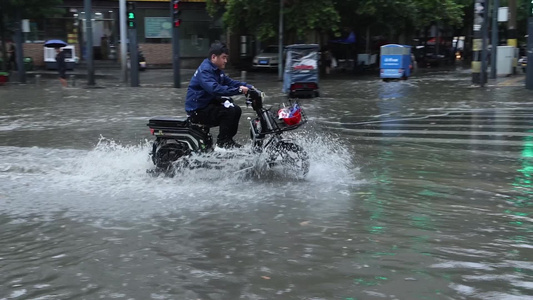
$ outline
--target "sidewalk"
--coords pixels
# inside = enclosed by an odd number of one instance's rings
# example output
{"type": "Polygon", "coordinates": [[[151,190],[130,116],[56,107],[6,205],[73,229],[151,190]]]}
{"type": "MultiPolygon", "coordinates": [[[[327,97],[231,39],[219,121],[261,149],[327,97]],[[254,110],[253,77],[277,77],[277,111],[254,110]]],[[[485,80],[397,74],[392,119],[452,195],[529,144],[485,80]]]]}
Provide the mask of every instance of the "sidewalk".
{"type": "MultiPolygon", "coordinates": [[[[174,85],[173,68],[149,68],[144,71],[139,71],[139,81],[141,87],[171,87],[174,85]]],[[[121,79],[122,78],[121,69],[115,68],[94,69],[94,77],[97,85],[108,86],[127,86],[128,84],[122,82],[121,79]]],[[[26,71],[27,82],[32,83],[36,81],[35,77],[38,76],[42,79],[50,80],[59,78],[57,70],[36,70],[34,71],[26,71]]],[[[86,81],[88,74],[87,70],[82,68],[77,68],[73,70],[67,70],[66,75],[69,81],[74,80],[77,82],[86,81]]],[[[196,69],[182,69],[180,73],[180,79],[183,86],[187,86],[196,69]]],[[[227,69],[224,73],[235,79],[239,80],[242,72],[234,69],[227,69]]],[[[268,74],[256,74],[247,72],[247,77],[254,78],[258,75],[262,77],[273,78],[275,77],[268,74]]],[[[11,77],[16,79],[16,73],[12,73],[11,77]]],[[[130,77],[130,72],[128,69],[127,76],[130,77]]]]}
{"type": "MultiPolygon", "coordinates": [[[[173,86],[173,69],[148,69],[145,71],[139,71],[139,79],[141,86],[150,85],[167,86],[173,86]]],[[[121,81],[122,75],[121,69],[113,69],[108,68],[104,69],[94,69],[94,78],[98,86],[99,85],[127,85],[121,81]]],[[[43,79],[57,79],[59,73],[55,70],[38,70],[25,72],[29,81],[35,80],[35,76],[39,76],[43,79]]],[[[88,76],[88,71],[85,69],[77,68],[73,70],[67,70],[66,74],[69,81],[73,80],[78,81],[85,81],[88,76]]],[[[180,71],[182,84],[187,84],[195,70],[185,69],[180,71]]],[[[127,76],[130,76],[130,70],[127,71],[127,76]]]]}
{"type": "Polygon", "coordinates": [[[491,83],[496,86],[503,87],[521,87],[519,86],[525,87],[525,85],[526,75],[523,73],[519,74],[507,76],[502,76],[495,79],[489,79],[488,84],[491,85],[491,83]]]}

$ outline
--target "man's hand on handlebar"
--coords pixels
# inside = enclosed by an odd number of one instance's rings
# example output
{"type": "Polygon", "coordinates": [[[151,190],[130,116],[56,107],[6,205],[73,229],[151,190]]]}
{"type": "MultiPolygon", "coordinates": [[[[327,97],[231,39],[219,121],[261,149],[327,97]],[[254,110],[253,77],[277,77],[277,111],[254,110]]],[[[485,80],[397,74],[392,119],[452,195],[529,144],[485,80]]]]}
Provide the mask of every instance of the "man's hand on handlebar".
{"type": "Polygon", "coordinates": [[[240,92],[246,95],[248,93],[249,89],[248,87],[244,86],[240,86],[239,89],[240,92]]]}

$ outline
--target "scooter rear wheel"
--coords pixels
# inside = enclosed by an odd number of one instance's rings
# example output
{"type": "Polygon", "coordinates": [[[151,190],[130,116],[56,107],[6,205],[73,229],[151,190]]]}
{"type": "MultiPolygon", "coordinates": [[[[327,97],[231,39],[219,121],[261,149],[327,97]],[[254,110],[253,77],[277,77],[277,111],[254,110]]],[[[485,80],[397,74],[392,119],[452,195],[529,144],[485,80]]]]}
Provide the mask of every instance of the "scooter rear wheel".
{"type": "Polygon", "coordinates": [[[173,141],[164,141],[155,147],[152,159],[155,165],[158,169],[165,170],[169,170],[174,162],[181,158],[190,154],[191,152],[187,144],[185,143],[172,140],[173,141]]]}

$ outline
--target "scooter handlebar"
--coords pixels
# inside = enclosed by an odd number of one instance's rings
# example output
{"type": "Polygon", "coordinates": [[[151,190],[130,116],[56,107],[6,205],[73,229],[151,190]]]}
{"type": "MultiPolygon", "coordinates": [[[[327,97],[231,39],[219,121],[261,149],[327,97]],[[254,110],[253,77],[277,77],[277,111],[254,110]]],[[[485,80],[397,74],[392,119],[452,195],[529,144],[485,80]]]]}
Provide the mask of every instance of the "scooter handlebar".
{"type": "Polygon", "coordinates": [[[249,105],[251,104],[253,109],[256,110],[262,108],[262,102],[264,95],[264,93],[254,87],[254,88],[249,89],[249,90],[246,96],[246,104],[249,105]]]}
{"type": "Polygon", "coordinates": [[[261,97],[262,93],[261,91],[255,88],[250,88],[252,89],[249,89],[247,94],[248,98],[257,99],[261,97]]]}

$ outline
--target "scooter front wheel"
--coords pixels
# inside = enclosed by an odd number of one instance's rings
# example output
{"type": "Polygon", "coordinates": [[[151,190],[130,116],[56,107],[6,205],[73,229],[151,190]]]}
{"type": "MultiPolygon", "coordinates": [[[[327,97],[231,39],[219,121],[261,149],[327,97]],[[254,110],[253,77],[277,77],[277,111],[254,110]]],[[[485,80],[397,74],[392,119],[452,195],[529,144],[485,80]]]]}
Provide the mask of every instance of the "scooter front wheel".
{"type": "Polygon", "coordinates": [[[294,143],[288,142],[279,142],[274,148],[271,154],[271,164],[275,165],[279,165],[283,168],[283,173],[287,176],[294,177],[298,179],[302,179],[306,176],[309,171],[310,166],[309,157],[306,151],[300,146],[294,143]]]}

